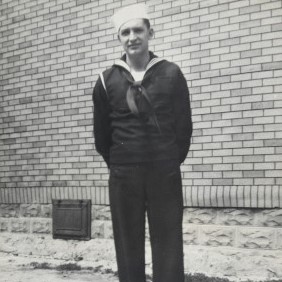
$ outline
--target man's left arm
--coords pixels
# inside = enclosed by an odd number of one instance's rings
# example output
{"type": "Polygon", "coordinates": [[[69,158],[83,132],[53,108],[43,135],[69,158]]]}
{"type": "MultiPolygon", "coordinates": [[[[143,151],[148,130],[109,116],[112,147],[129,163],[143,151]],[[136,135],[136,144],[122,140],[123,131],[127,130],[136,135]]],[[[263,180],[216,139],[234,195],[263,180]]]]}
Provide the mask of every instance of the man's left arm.
{"type": "Polygon", "coordinates": [[[193,129],[192,122],[189,92],[186,79],[179,68],[175,85],[174,105],[175,121],[175,125],[177,142],[179,150],[179,157],[180,163],[183,163],[188,153],[190,146],[190,141],[192,134],[193,129]]]}

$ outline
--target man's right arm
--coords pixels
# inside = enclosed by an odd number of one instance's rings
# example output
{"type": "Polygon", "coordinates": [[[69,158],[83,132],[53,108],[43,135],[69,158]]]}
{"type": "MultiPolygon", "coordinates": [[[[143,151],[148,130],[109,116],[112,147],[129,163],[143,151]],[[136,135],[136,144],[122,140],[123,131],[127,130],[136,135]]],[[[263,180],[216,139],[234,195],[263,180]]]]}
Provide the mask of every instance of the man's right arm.
{"type": "Polygon", "coordinates": [[[109,155],[111,143],[111,133],[110,118],[109,113],[110,115],[110,109],[107,94],[103,86],[101,79],[99,77],[94,88],[93,92],[94,114],[94,134],[96,150],[101,154],[107,165],[109,168],[109,155]]]}

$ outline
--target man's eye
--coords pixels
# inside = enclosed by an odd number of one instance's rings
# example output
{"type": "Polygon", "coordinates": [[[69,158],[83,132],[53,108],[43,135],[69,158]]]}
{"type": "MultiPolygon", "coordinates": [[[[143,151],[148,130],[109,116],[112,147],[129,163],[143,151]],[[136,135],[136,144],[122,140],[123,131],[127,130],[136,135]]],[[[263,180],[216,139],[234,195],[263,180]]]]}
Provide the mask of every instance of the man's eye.
{"type": "Polygon", "coordinates": [[[127,36],[129,33],[129,31],[127,30],[125,30],[121,32],[122,37],[123,36],[127,36]]]}

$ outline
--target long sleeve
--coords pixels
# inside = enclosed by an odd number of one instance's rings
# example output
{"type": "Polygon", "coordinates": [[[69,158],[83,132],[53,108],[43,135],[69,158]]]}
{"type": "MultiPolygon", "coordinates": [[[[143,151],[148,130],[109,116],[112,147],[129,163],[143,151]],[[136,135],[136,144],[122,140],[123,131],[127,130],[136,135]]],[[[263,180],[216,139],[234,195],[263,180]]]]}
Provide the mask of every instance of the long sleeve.
{"type": "Polygon", "coordinates": [[[188,153],[190,146],[190,141],[192,134],[193,129],[192,122],[190,102],[189,92],[186,80],[183,74],[179,68],[177,79],[177,83],[175,83],[174,107],[175,119],[175,126],[177,142],[179,150],[179,157],[180,163],[183,163],[188,153]]]}
{"type": "Polygon", "coordinates": [[[103,86],[100,78],[99,77],[93,91],[94,115],[94,134],[96,150],[100,153],[103,158],[108,166],[109,166],[111,139],[111,129],[110,118],[109,113],[110,115],[110,109],[106,91],[103,86]]]}

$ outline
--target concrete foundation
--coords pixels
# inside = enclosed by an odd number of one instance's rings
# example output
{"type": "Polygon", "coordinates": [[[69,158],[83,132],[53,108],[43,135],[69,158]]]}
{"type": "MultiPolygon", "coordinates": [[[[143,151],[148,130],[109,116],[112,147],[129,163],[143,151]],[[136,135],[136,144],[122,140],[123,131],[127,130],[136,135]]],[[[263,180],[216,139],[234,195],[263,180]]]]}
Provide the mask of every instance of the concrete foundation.
{"type": "MultiPolygon", "coordinates": [[[[282,278],[282,209],[265,210],[255,209],[215,209],[185,208],[184,213],[183,227],[185,258],[185,269],[187,273],[202,273],[208,276],[223,277],[236,281],[247,280],[257,281],[282,278]]],[[[9,253],[21,256],[32,256],[40,258],[56,259],[79,262],[90,266],[117,272],[109,206],[92,206],[92,240],[86,241],[52,239],[52,206],[46,205],[30,204],[32,205],[0,205],[0,228],[1,232],[0,241],[0,252],[9,253]]],[[[147,273],[151,273],[151,262],[149,236],[147,235],[146,253],[147,267],[147,273]]]]}

